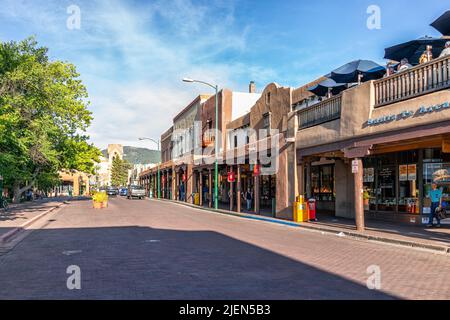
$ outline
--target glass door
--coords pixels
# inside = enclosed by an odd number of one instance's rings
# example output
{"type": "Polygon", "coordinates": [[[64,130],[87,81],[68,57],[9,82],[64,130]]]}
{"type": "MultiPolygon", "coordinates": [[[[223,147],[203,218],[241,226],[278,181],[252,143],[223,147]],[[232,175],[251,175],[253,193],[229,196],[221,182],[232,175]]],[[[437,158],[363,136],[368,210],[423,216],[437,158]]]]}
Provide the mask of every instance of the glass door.
{"type": "Polygon", "coordinates": [[[378,211],[382,211],[395,212],[397,211],[396,180],[396,166],[391,165],[380,167],[377,174],[378,178],[378,189],[377,187],[378,195],[378,211]]]}

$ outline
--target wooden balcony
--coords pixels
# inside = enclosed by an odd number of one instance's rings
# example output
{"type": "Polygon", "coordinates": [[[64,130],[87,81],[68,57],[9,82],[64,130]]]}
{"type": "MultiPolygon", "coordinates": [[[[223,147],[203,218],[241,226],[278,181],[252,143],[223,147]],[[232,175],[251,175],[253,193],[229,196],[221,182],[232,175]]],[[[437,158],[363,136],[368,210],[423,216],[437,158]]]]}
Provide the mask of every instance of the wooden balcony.
{"type": "Polygon", "coordinates": [[[337,95],[339,96],[332,97],[307,108],[298,110],[297,116],[298,114],[299,130],[300,130],[334,120],[339,119],[341,115],[341,107],[342,95],[337,95]]]}
{"type": "Polygon", "coordinates": [[[425,64],[419,65],[407,70],[385,78],[378,80],[374,82],[375,92],[375,107],[379,107],[413,98],[422,95],[445,89],[450,87],[450,56],[446,56],[438,59],[433,60],[425,64]]]}

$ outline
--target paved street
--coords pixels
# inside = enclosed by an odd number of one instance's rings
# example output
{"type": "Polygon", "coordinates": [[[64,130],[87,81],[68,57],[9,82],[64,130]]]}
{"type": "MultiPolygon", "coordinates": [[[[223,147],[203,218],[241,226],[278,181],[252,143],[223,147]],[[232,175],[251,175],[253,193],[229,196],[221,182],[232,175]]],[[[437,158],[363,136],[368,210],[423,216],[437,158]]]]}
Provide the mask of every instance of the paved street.
{"type": "Polygon", "coordinates": [[[276,224],[212,213],[167,202],[118,199],[111,199],[109,208],[102,211],[93,210],[89,201],[73,202],[46,219],[48,223],[30,234],[11,250],[0,257],[0,299],[42,299],[46,298],[67,299],[335,299],[450,299],[450,257],[407,248],[344,238],[276,224]],[[81,290],[68,290],[66,286],[67,276],[66,270],[71,264],[81,267],[81,290]],[[368,290],[366,284],[367,268],[372,265],[379,266],[381,271],[381,290],[368,290]]]}

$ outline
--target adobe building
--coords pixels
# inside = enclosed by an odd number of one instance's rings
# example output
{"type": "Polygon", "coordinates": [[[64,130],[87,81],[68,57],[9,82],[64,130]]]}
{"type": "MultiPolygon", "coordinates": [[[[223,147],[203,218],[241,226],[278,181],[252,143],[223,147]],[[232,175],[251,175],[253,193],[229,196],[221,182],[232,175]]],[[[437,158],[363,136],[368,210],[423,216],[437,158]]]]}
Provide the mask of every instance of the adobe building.
{"type": "Polygon", "coordinates": [[[297,169],[299,173],[299,193],[318,199],[318,212],[354,219],[355,214],[364,212],[366,217],[414,224],[427,223],[430,210],[430,200],[426,197],[434,181],[444,192],[444,202],[450,201],[450,66],[450,57],[446,56],[379,80],[367,82],[344,91],[339,95],[302,109],[291,112],[289,117],[297,117],[296,130],[297,169]]]}

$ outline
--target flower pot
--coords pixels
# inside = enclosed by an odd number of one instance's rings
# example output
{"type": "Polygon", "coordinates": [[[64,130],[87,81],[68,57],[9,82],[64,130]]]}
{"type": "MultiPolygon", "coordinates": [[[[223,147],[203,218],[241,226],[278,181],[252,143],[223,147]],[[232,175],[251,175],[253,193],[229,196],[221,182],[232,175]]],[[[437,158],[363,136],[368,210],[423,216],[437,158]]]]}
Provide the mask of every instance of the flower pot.
{"type": "Polygon", "coordinates": [[[96,209],[100,209],[104,206],[102,206],[102,202],[99,202],[93,201],[93,208],[96,209]]]}
{"type": "Polygon", "coordinates": [[[101,208],[107,208],[108,206],[108,202],[107,201],[103,201],[101,204],[101,208]]]}

